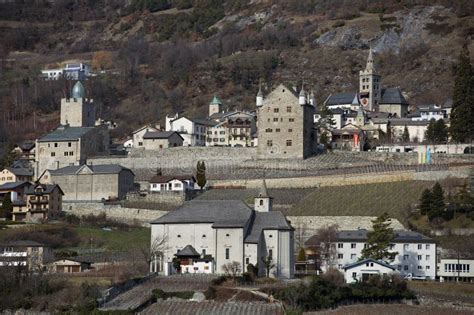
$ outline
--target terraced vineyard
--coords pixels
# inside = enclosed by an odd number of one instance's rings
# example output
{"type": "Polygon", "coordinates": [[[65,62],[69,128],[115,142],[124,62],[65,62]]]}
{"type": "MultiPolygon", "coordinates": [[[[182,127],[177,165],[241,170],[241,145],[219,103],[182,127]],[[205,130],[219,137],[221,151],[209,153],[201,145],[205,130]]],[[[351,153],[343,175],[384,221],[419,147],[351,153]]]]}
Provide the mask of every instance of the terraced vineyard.
{"type": "Polygon", "coordinates": [[[377,216],[387,211],[391,216],[398,219],[403,222],[407,216],[410,206],[418,202],[422,191],[426,188],[431,188],[435,182],[425,181],[403,181],[401,182],[393,182],[361,185],[330,187],[323,187],[315,190],[293,206],[286,214],[295,216],[300,215],[313,216],[343,216],[347,215],[358,216],[377,216]]]}

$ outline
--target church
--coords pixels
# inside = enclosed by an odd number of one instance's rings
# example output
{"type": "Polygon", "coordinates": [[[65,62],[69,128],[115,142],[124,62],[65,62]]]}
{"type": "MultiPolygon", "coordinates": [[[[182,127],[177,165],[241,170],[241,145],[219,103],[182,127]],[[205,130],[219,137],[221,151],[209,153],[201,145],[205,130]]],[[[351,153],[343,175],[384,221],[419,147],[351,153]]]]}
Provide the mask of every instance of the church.
{"type": "Polygon", "coordinates": [[[408,109],[409,105],[399,87],[391,88],[382,88],[382,78],[375,65],[374,55],[372,49],[370,49],[365,69],[359,72],[359,92],[354,92],[336,93],[331,95],[326,99],[325,104],[331,110],[338,108],[356,110],[361,105],[366,112],[379,112],[388,114],[392,117],[406,117],[408,113],[408,109]]]}
{"type": "Polygon", "coordinates": [[[191,200],[179,208],[151,222],[151,248],[152,260],[150,264],[150,272],[168,275],[179,273],[225,273],[225,265],[232,264],[239,266],[240,272],[246,272],[249,265],[257,266],[259,276],[265,276],[268,270],[271,277],[282,278],[294,278],[294,229],[281,212],[272,210],[272,198],[268,194],[264,180],[259,193],[254,200],[255,204],[253,209],[240,200],[191,200]],[[271,261],[273,267],[267,270],[263,261],[271,261]]]}

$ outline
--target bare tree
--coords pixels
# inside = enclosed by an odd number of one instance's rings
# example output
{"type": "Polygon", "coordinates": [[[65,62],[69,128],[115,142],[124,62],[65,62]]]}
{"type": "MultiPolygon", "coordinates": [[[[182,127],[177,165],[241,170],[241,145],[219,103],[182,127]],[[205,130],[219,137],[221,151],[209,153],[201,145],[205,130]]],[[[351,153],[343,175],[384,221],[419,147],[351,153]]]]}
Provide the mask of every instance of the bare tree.
{"type": "Polygon", "coordinates": [[[308,230],[307,229],[307,224],[303,222],[298,222],[295,229],[295,235],[296,249],[299,250],[299,249],[304,247],[304,243],[307,235],[308,230]]]}
{"type": "Polygon", "coordinates": [[[227,276],[231,276],[234,281],[235,281],[235,277],[242,271],[241,265],[239,262],[235,261],[224,264],[222,267],[224,271],[227,276]]]}
{"type": "MultiPolygon", "coordinates": [[[[168,248],[167,243],[167,235],[162,235],[164,236],[159,236],[154,239],[151,243],[150,247],[142,248],[142,253],[145,260],[148,266],[151,266],[151,263],[157,261],[162,261],[164,253],[164,251],[168,248]]],[[[156,270],[154,271],[158,271],[160,270],[156,270]]]]}
{"type": "Polygon", "coordinates": [[[317,270],[324,266],[328,269],[334,267],[336,263],[337,259],[337,252],[335,242],[337,238],[338,226],[336,225],[330,225],[322,228],[317,231],[317,233],[306,242],[307,247],[312,250],[315,254],[315,261],[317,270]]]}
{"type": "Polygon", "coordinates": [[[275,268],[276,266],[277,265],[273,263],[273,260],[271,256],[263,256],[261,259],[262,262],[265,269],[266,275],[266,277],[269,277],[271,270],[275,268]]]}

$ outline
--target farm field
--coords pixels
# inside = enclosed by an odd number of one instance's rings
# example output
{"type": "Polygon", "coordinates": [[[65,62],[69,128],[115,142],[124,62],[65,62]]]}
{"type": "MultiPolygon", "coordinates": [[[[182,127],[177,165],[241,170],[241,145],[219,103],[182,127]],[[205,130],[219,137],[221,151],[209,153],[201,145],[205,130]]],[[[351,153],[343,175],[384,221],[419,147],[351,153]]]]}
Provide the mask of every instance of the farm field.
{"type": "Polygon", "coordinates": [[[405,315],[465,315],[472,314],[472,312],[467,310],[456,310],[452,308],[419,306],[412,306],[400,304],[387,305],[379,304],[372,305],[358,305],[341,307],[335,310],[303,313],[306,315],[372,315],[389,314],[398,315],[396,314],[405,315]]]}
{"type": "Polygon", "coordinates": [[[286,214],[295,216],[299,215],[330,216],[377,216],[385,212],[403,223],[407,217],[411,205],[417,203],[423,190],[432,187],[435,182],[427,181],[403,181],[401,182],[395,182],[371,184],[333,187],[323,187],[314,190],[291,208],[286,214]]]}

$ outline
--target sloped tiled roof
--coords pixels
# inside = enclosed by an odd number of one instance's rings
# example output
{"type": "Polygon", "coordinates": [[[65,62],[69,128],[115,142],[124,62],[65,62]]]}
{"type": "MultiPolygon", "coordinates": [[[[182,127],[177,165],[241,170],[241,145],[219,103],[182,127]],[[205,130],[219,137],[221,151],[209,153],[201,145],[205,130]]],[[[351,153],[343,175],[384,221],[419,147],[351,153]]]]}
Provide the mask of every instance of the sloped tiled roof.
{"type": "Polygon", "coordinates": [[[60,193],[64,195],[64,194],[59,186],[55,184],[35,184],[29,187],[25,190],[25,194],[29,195],[33,195],[37,193],[35,191],[38,186],[41,186],[43,189],[43,194],[49,194],[53,192],[53,191],[56,187],[59,189],[60,193]]]}
{"type": "Polygon", "coordinates": [[[384,88],[386,89],[382,89],[382,93],[381,98],[379,104],[397,104],[408,105],[408,103],[402,94],[400,89],[398,88],[384,88]]]}
{"type": "Polygon", "coordinates": [[[341,93],[338,93],[330,95],[328,99],[326,101],[326,105],[343,105],[352,104],[354,99],[355,98],[357,93],[349,92],[345,92],[341,93]]]}
{"type": "Polygon", "coordinates": [[[365,264],[368,262],[372,262],[383,266],[393,270],[397,269],[396,268],[390,265],[385,262],[380,260],[377,260],[370,258],[359,261],[344,266],[344,270],[350,269],[357,266],[365,264]]]}
{"type": "Polygon", "coordinates": [[[0,191],[6,191],[10,190],[23,186],[31,185],[29,182],[25,181],[22,181],[18,182],[12,182],[6,183],[2,185],[0,185],[0,191]]]}
{"type": "MultiPolygon", "coordinates": [[[[114,164],[106,164],[102,165],[86,165],[94,174],[118,174],[123,170],[127,170],[131,171],[131,170],[120,165],[114,164]]],[[[68,166],[54,170],[50,170],[51,175],[72,175],[77,173],[84,165],[76,165],[74,166],[68,166]]]]}
{"type": "Polygon", "coordinates": [[[77,140],[87,133],[93,130],[95,127],[77,127],[61,126],[56,129],[48,134],[38,139],[38,142],[64,141],[72,141],[77,140]]]}
{"type": "Polygon", "coordinates": [[[193,257],[200,256],[200,255],[193,246],[189,245],[186,246],[175,255],[178,257],[193,257]]]}
{"type": "Polygon", "coordinates": [[[3,243],[0,246],[21,247],[41,247],[46,246],[43,244],[35,241],[27,240],[14,240],[16,241],[11,241],[3,243]]]}
{"type": "Polygon", "coordinates": [[[258,243],[261,233],[265,230],[291,230],[292,228],[282,213],[278,211],[262,212],[255,211],[252,220],[251,226],[249,230],[249,234],[245,238],[245,243],[258,243]]]}
{"type": "Polygon", "coordinates": [[[198,223],[212,223],[214,227],[244,227],[247,222],[251,217],[252,211],[245,203],[239,200],[193,200],[186,203],[174,211],[169,212],[165,215],[151,222],[151,224],[175,224],[198,223]]]}
{"type": "Polygon", "coordinates": [[[12,173],[17,176],[33,176],[33,170],[27,168],[19,167],[14,168],[10,167],[6,168],[8,170],[12,173]]]}
{"type": "MultiPolygon", "coordinates": [[[[410,242],[427,242],[434,243],[434,240],[420,233],[412,231],[399,230],[395,232],[395,237],[393,242],[399,243],[410,242]]],[[[367,240],[367,235],[368,231],[364,229],[359,230],[344,230],[337,233],[337,241],[363,241],[367,240]]]]}
{"type": "Polygon", "coordinates": [[[192,175],[180,175],[176,176],[170,175],[159,175],[152,178],[151,177],[150,183],[165,183],[170,181],[174,179],[181,180],[194,180],[194,176],[192,175]]]}
{"type": "Polygon", "coordinates": [[[175,131],[164,131],[150,132],[146,132],[143,136],[144,139],[167,139],[171,137],[172,135],[176,133],[178,136],[182,138],[180,134],[179,136],[179,133],[175,131]]]}

